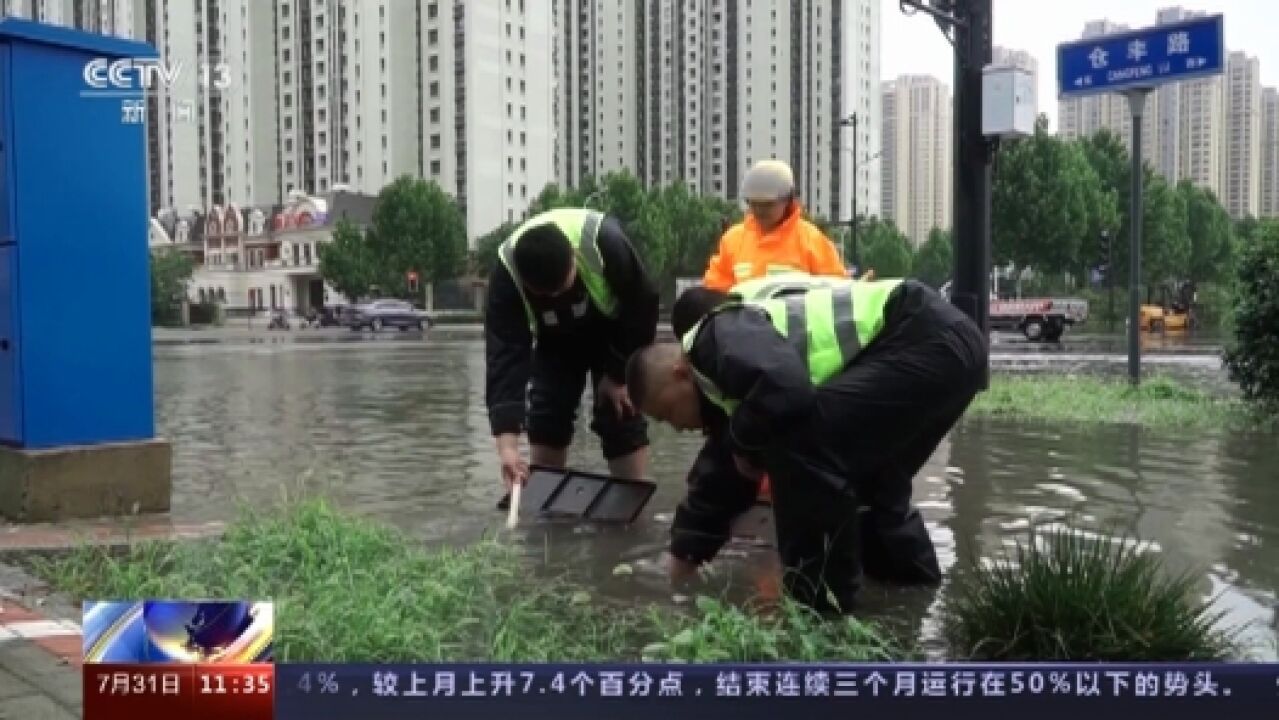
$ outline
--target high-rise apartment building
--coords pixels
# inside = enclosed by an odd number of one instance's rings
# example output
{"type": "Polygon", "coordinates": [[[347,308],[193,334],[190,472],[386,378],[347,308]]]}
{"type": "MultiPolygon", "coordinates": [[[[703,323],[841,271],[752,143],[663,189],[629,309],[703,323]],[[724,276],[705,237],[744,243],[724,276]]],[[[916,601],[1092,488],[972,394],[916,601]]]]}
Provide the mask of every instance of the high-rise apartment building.
{"type": "Polygon", "coordinates": [[[1264,217],[1279,217],[1279,89],[1268,87],[1263,89],[1262,97],[1261,152],[1261,191],[1259,216],[1264,217]]]}
{"type": "Polygon", "coordinates": [[[1261,153],[1262,89],[1260,81],[1260,64],[1258,59],[1241,52],[1232,52],[1227,56],[1226,79],[1226,122],[1224,178],[1222,184],[1223,204],[1233,218],[1256,217],[1260,211],[1261,187],[1261,153]]]}
{"type": "Polygon", "coordinates": [[[433,0],[411,3],[388,0],[293,0],[295,9],[278,17],[282,147],[281,192],[325,193],[337,185],[372,195],[403,174],[434,180],[463,205],[471,238],[521,216],[536,193],[554,178],[551,114],[551,26],[549,13],[539,12],[527,0],[496,0],[490,3],[433,0]]]}
{"type": "MultiPolygon", "coordinates": [[[[1156,92],[1155,101],[1158,105],[1158,147],[1155,168],[1171,183],[1187,178],[1196,185],[1220,197],[1223,168],[1223,138],[1225,134],[1224,80],[1215,76],[1165,85],[1156,92]]],[[[1157,15],[1157,24],[1168,24],[1201,17],[1207,13],[1189,11],[1180,7],[1160,9],[1157,15]]]]}
{"type": "Polygon", "coordinates": [[[684,181],[695,191],[736,199],[743,172],[756,160],[776,157],[792,164],[802,199],[812,213],[835,219],[851,218],[852,165],[859,165],[859,209],[878,207],[878,167],[871,155],[879,143],[879,3],[869,0],[824,0],[813,2],[704,0],[622,0],[608,4],[579,0],[557,0],[556,7],[556,167],[561,182],[570,185],[617,170],[630,169],[646,184],[684,181]],[[840,120],[858,115],[858,160],[853,159],[851,125],[840,120]]]}
{"type": "Polygon", "coordinates": [[[948,229],[952,221],[953,145],[952,106],[949,88],[944,82],[930,76],[908,75],[883,84],[882,208],[881,218],[892,221],[917,247],[926,241],[929,232],[935,228],[948,229]]]}

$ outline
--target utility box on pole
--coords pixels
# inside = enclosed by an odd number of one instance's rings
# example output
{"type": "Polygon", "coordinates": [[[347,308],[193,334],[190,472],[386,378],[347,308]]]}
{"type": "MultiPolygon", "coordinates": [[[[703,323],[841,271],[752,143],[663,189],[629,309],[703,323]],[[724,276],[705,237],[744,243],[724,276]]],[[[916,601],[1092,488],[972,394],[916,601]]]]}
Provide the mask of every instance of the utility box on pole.
{"type": "Polygon", "coordinates": [[[1036,119],[1036,91],[1033,74],[1023,69],[1014,67],[991,65],[983,69],[982,118],[983,136],[1005,139],[1028,137],[1034,134],[1036,119]]]}
{"type": "Polygon", "coordinates": [[[155,437],[150,308],[146,143],[147,97],[142,67],[157,54],[149,45],[23,20],[0,21],[0,514],[20,522],[168,510],[170,498],[170,447],[155,437]]]}

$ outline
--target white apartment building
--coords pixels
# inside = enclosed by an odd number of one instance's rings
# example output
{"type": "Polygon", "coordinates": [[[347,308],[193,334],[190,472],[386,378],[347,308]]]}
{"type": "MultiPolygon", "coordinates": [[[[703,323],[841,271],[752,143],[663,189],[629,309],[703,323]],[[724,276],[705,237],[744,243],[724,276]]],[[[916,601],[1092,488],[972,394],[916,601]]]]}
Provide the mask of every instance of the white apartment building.
{"type": "Polygon", "coordinates": [[[3,0],[3,15],[28,19],[52,24],[72,26],[72,0],[3,0]]]}
{"type": "Polygon", "coordinates": [[[801,198],[810,212],[834,219],[851,218],[852,133],[838,121],[858,113],[859,209],[878,208],[878,164],[873,155],[879,144],[879,3],[872,0],[821,0],[814,2],[704,0],[621,0],[607,4],[582,0],[555,0],[557,45],[553,53],[557,87],[554,123],[557,130],[555,164],[560,182],[572,186],[586,178],[628,168],[648,185],[684,181],[694,191],[735,199],[746,167],[762,158],[781,158],[793,165],[801,198]]]}
{"type": "MultiPolygon", "coordinates": [[[[1223,139],[1226,135],[1224,81],[1222,77],[1216,76],[1166,85],[1158,90],[1155,96],[1158,107],[1158,151],[1156,167],[1165,178],[1172,182],[1186,179],[1220,197],[1223,168],[1223,139]]],[[[1160,9],[1157,15],[1157,24],[1168,24],[1204,16],[1208,13],[1192,11],[1179,7],[1160,9]]]]}
{"type": "Polygon", "coordinates": [[[1233,218],[1256,217],[1260,212],[1261,190],[1261,155],[1262,89],[1260,81],[1260,64],[1258,59],[1241,52],[1232,52],[1227,56],[1226,79],[1226,122],[1227,126],[1222,202],[1233,218]]]}
{"type": "Polygon", "coordinates": [[[224,64],[229,72],[230,87],[221,90],[215,86],[200,88],[210,109],[206,122],[206,137],[212,156],[205,171],[205,207],[233,203],[248,206],[279,202],[279,116],[277,111],[276,78],[272,72],[276,53],[275,8],[262,0],[194,0],[197,11],[204,10],[210,19],[203,24],[197,17],[197,50],[207,46],[210,65],[224,64]]]}
{"type": "Polygon", "coordinates": [[[382,0],[293,0],[296,23],[280,17],[281,130],[283,135],[281,195],[297,191],[322,194],[339,185],[373,196],[401,175],[432,179],[462,204],[471,240],[506,222],[519,219],[538,192],[554,179],[552,123],[551,17],[526,0],[494,0],[484,3],[438,0],[413,3],[382,0]],[[293,99],[287,95],[295,80],[302,80],[293,99]]]}
{"type": "Polygon", "coordinates": [[[451,178],[447,170],[440,184],[447,191],[453,192],[463,206],[467,218],[468,236],[472,241],[506,222],[518,221],[543,187],[554,181],[553,71],[551,54],[553,43],[552,15],[547,6],[535,0],[491,0],[485,3],[454,2],[451,19],[441,29],[442,42],[452,41],[452,56],[441,82],[443,96],[438,103],[428,98],[427,111],[441,110],[441,123],[429,123],[429,154],[442,148],[451,162],[451,178]]]}
{"type": "Polygon", "coordinates": [[[464,205],[471,239],[523,215],[535,194],[555,179],[553,16],[532,0],[425,0],[416,3],[382,0],[2,0],[4,13],[141,39],[154,45],[166,61],[181,68],[175,88],[157,88],[149,101],[148,127],[151,207],[154,214],[166,209],[183,216],[217,206],[261,207],[281,204],[296,193],[323,195],[340,186],[372,195],[403,174],[432,178],[464,205]]]}
{"type": "Polygon", "coordinates": [[[1262,99],[1261,170],[1261,180],[1260,217],[1279,217],[1279,90],[1271,87],[1263,88],[1262,99]]]}
{"type": "Polygon", "coordinates": [[[932,76],[908,75],[883,84],[883,142],[882,153],[883,175],[881,218],[892,221],[911,241],[914,247],[919,247],[934,228],[949,229],[952,218],[953,154],[952,149],[952,105],[950,91],[946,84],[932,76]]]}

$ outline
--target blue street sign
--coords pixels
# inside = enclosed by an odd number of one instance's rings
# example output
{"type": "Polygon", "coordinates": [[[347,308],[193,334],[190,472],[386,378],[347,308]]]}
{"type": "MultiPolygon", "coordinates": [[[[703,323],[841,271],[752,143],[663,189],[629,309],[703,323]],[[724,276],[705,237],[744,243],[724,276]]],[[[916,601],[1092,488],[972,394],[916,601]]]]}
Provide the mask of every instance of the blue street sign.
{"type": "Polygon", "coordinates": [[[1059,97],[1076,96],[1112,92],[1139,87],[1148,87],[1198,77],[1221,74],[1224,69],[1224,29],[1223,14],[1176,23],[1151,27],[1136,31],[1096,37],[1058,45],[1059,97]]]}

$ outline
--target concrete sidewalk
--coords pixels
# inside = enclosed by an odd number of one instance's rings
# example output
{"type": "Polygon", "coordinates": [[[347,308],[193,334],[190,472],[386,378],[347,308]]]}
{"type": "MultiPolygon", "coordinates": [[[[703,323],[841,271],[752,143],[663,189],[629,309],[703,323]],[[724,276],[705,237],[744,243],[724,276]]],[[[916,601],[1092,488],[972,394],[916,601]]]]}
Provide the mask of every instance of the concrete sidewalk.
{"type": "Polygon", "coordinates": [[[81,717],[82,699],[82,638],[80,625],[69,619],[46,611],[36,602],[6,595],[0,598],[0,720],[75,720],[81,717]]]}
{"type": "Polygon", "coordinates": [[[80,608],[52,591],[45,582],[7,561],[26,553],[56,550],[87,544],[118,547],[145,540],[184,540],[216,537],[225,529],[223,523],[179,523],[164,515],[134,517],[124,521],[108,519],[37,525],[0,525],[0,720],[76,720],[82,715],[82,630],[79,624],[80,608]]]}

